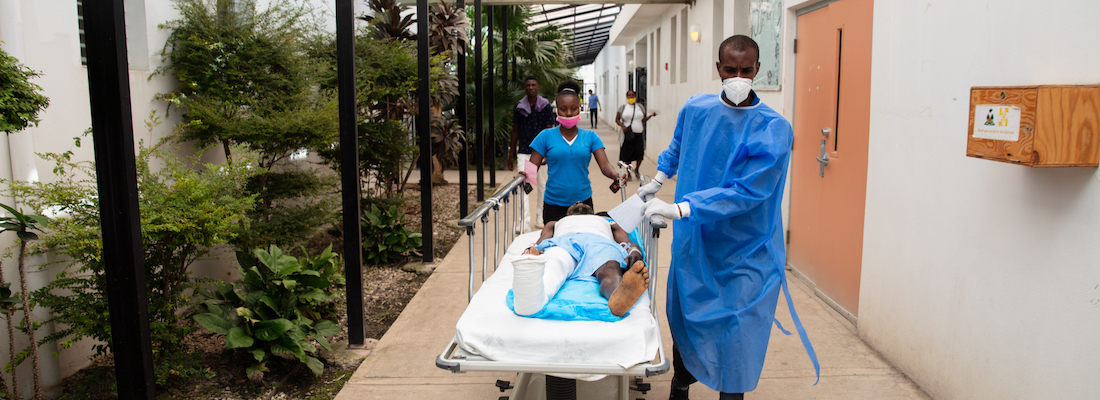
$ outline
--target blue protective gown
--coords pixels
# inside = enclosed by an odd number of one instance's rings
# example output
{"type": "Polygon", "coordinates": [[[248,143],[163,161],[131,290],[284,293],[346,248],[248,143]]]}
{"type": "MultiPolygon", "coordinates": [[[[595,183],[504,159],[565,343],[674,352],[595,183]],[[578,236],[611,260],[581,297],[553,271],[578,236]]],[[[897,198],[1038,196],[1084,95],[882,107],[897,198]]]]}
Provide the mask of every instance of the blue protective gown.
{"type": "Polygon", "coordinates": [[[691,97],[680,112],[673,138],[668,148],[659,155],[657,169],[670,177],[677,176],[675,202],[687,201],[692,209],[689,217],[674,221],[671,268],[669,272],[666,309],[669,325],[685,366],[698,380],[714,390],[729,393],[743,393],[755,390],[762,370],[779,293],[784,282],[785,248],[782,227],[781,204],[794,131],[788,121],[757,98],[748,107],[731,107],[716,94],[704,94],[691,97]]]}

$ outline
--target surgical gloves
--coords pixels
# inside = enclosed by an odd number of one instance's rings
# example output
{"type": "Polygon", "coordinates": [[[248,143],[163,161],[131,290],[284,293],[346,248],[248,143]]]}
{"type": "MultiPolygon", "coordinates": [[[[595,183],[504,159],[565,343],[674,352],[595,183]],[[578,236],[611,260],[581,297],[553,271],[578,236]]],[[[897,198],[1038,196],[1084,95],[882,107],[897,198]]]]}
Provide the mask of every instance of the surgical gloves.
{"type": "Polygon", "coordinates": [[[647,202],[646,201],[645,214],[647,219],[651,218],[654,215],[660,215],[668,219],[674,220],[689,217],[691,213],[691,208],[687,201],[674,204],[670,204],[655,198],[647,202]]]}
{"type": "Polygon", "coordinates": [[[659,191],[662,186],[664,180],[667,179],[667,175],[663,172],[658,171],[656,175],[652,181],[642,186],[637,190],[637,194],[644,200],[647,195],[654,194],[659,191]]]}

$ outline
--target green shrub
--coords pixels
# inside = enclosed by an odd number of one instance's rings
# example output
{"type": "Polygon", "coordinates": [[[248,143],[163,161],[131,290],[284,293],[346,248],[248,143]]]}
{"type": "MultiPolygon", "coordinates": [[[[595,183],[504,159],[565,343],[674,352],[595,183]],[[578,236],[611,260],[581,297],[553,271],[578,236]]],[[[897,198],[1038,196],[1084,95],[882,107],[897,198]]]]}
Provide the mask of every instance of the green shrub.
{"type": "Polygon", "coordinates": [[[422,234],[406,230],[404,222],[404,214],[397,205],[380,208],[373,203],[369,210],[364,210],[362,224],[362,246],[365,260],[374,264],[383,264],[396,261],[410,254],[420,254],[419,250],[422,246],[422,234]]]}
{"type": "Polygon", "coordinates": [[[39,93],[43,88],[27,80],[40,74],[23,66],[13,57],[0,49],[0,132],[7,133],[17,132],[29,126],[38,122],[38,114],[48,106],[50,100],[39,93]]]}
{"type": "Polygon", "coordinates": [[[174,91],[157,95],[183,113],[182,122],[176,126],[174,140],[202,145],[221,145],[229,163],[238,163],[242,149],[231,150],[235,144],[254,156],[252,167],[260,171],[248,184],[248,193],[256,195],[257,206],[248,213],[250,229],[237,231],[237,240],[231,242],[237,250],[246,251],[271,243],[296,244],[306,242],[322,228],[335,221],[337,187],[334,179],[327,179],[306,167],[308,161],[294,161],[299,151],[326,149],[338,140],[338,104],[334,91],[320,88],[317,78],[326,65],[306,55],[310,38],[321,29],[309,2],[282,0],[259,2],[252,0],[178,0],[174,3],[181,17],[160,26],[171,31],[162,52],[164,63],[155,73],[174,76],[180,83],[174,91]]]}
{"type": "MultiPolygon", "coordinates": [[[[188,270],[192,263],[208,254],[212,248],[230,241],[239,224],[245,223],[245,212],[253,207],[253,196],[244,195],[243,183],[253,174],[244,164],[221,166],[182,161],[158,148],[140,147],[136,160],[148,307],[155,366],[159,381],[172,368],[163,361],[177,356],[179,341],[193,329],[185,314],[192,303],[188,290],[196,285],[188,270]],[[162,163],[162,167],[154,172],[150,163],[162,163]]],[[[38,343],[56,341],[63,350],[82,338],[90,338],[100,342],[93,347],[97,355],[109,353],[112,344],[105,272],[102,256],[102,244],[95,168],[91,162],[75,162],[71,160],[72,152],[43,154],[44,158],[54,162],[56,180],[50,183],[7,181],[13,195],[39,214],[47,210],[61,215],[29,250],[35,253],[53,252],[62,256],[67,268],[45,287],[32,293],[34,303],[50,308],[58,330],[38,343]]]]}
{"type": "Polygon", "coordinates": [[[194,320],[210,331],[226,336],[226,349],[249,354],[256,361],[246,371],[246,376],[255,381],[261,381],[273,354],[290,354],[306,365],[315,375],[320,376],[323,370],[322,362],[312,355],[316,350],[310,339],[331,352],[330,345],[326,338],[340,333],[340,329],[332,320],[323,319],[332,315],[332,304],[341,291],[334,288],[345,284],[339,262],[329,248],[312,260],[308,255],[298,259],[284,253],[279,247],[272,245],[269,250],[255,249],[252,255],[238,251],[240,280],[232,283],[217,282],[215,291],[200,289],[199,294],[207,298],[202,304],[208,312],[193,316],[194,320]]]}

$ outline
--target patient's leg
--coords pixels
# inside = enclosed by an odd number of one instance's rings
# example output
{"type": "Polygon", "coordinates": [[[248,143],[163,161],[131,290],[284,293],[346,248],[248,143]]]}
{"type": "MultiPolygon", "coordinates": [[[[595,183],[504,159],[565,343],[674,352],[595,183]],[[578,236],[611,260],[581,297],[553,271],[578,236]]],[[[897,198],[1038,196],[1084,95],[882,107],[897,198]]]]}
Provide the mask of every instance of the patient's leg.
{"type": "Polygon", "coordinates": [[[613,315],[624,316],[634,304],[645,292],[649,285],[649,276],[648,269],[642,261],[635,262],[630,269],[619,275],[620,268],[618,261],[611,261],[596,271],[596,276],[601,285],[600,290],[601,294],[608,299],[608,306],[613,315]]]}
{"type": "Polygon", "coordinates": [[[514,272],[513,283],[514,306],[516,314],[523,316],[528,316],[539,312],[557,292],[576,267],[576,261],[564,250],[557,247],[551,247],[539,256],[527,255],[521,255],[512,260],[512,264],[514,272]]]}

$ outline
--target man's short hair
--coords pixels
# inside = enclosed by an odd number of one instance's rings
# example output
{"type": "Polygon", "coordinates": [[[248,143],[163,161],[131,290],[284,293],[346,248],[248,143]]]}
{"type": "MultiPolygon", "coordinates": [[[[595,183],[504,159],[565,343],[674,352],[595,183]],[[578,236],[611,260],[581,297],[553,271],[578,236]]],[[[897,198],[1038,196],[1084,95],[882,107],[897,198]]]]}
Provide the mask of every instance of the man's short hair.
{"type": "Polygon", "coordinates": [[[538,79],[533,75],[527,75],[524,80],[525,82],[528,81],[533,80],[537,82],[535,83],[538,83],[538,79]]]}
{"type": "Polygon", "coordinates": [[[592,207],[584,203],[578,203],[571,206],[567,209],[567,216],[574,215],[592,215],[593,211],[592,207]]]}
{"type": "Polygon", "coordinates": [[[759,62],[760,51],[757,43],[750,37],[743,35],[734,35],[724,40],[720,45],[718,51],[718,58],[721,62],[723,54],[728,47],[735,51],[744,51],[750,48],[754,50],[756,54],[756,62],[759,62]]]}

